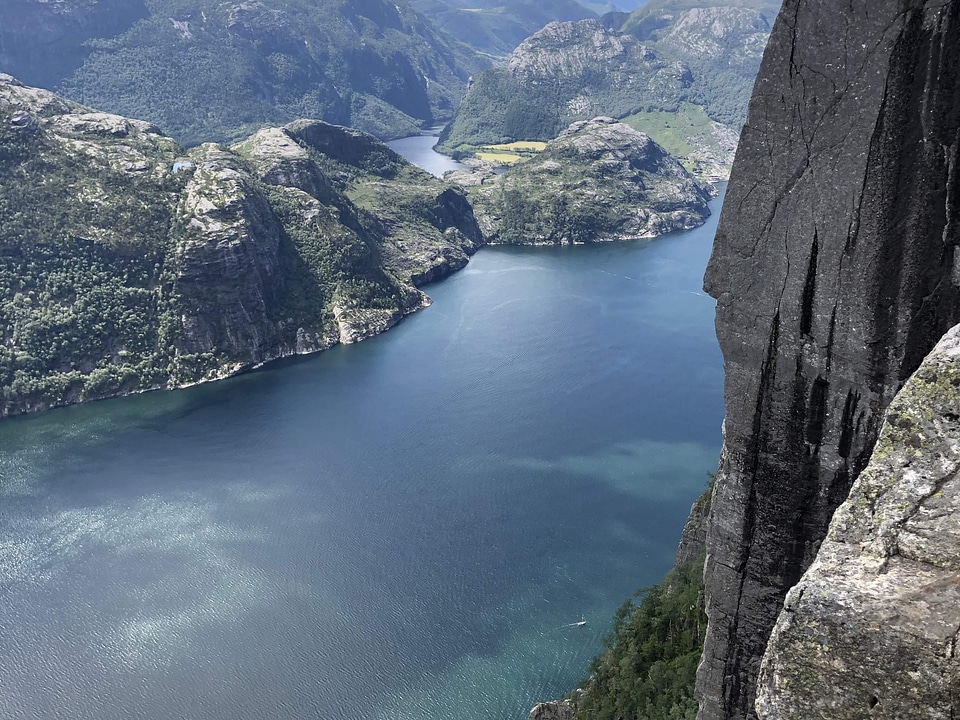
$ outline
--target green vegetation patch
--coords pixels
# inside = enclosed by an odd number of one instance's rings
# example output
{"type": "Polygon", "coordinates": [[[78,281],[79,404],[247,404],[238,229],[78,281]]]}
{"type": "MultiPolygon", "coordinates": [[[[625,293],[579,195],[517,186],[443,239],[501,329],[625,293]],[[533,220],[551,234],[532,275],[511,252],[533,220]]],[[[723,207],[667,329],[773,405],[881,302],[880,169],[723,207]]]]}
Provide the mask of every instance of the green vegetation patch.
{"type": "Polygon", "coordinates": [[[546,148],[547,143],[542,141],[513,141],[515,142],[485,145],[473,152],[474,156],[483,161],[492,163],[496,165],[513,165],[517,163],[534,157],[546,148]]]}
{"type": "Polygon", "coordinates": [[[693,143],[693,136],[702,136],[710,132],[714,124],[701,107],[688,103],[683,103],[677,112],[653,111],[639,112],[624,118],[623,122],[651,137],[667,151],[676,156],[686,156],[695,151],[699,145],[693,143]]]}
{"type": "Polygon", "coordinates": [[[699,174],[703,164],[703,158],[714,158],[727,169],[732,160],[735,141],[732,134],[709,117],[701,106],[686,102],[681,104],[677,112],[657,111],[644,111],[633,114],[623,119],[624,123],[649,136],[671,154],[678,158],[689,172],[699,174]]]}
{"type": "MultiPolygon", "coordinates": [[[[9,116],[0,111],[0,217],[4,217],[0,245],[0,411],[15,407],[60,404],[160,384],[167,374],[173,353],[172,336],[177,326],[175,302],[169,291],[170,272],[166,264],[167,230],[180,180],[168,174],[159,181],[148,172],[122,172],[111,163],[110,142],[90,141],[72,148],[49,140],[41,130],[12,126],[9,116]]],[[[163,163],[173,158],[172,148],[154,148],[163,163]]]]}
{"type": "Polygon", "coordinates": [[[698,560],[673,568],[659,585],[638,591],[638,601],[628,600],[617,610],[612,631],[604,638],[605,649],[592,661],[590,678],[582,683],[583,692],[570,694],[579,704],[574,720],[617,720],[623,718],[642,718],[646,720],[693,720],[697,712],[694,690],[696,671],[700,659],[707,623],[704,606],[703,579],[703,555],[698,560]]]}

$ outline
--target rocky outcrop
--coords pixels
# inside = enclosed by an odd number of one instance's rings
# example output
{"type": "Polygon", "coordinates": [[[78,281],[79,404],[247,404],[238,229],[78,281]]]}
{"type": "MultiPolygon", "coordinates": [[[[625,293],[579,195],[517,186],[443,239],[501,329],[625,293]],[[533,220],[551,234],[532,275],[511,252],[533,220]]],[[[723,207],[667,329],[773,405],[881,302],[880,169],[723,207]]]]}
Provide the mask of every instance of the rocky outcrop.
{"type": "Polygon", "coordinates": [[[706,546],[706,539],[712,491],[712,482],[711,485],[693,504],[681,534],[681,539],[676,552],[674,563],[676,567],[687,563],[698,562],[702,564],[706,546]]]}
{"type": "Polygon", "coordinates": [[[417,286],[460,268],[484,240],[463,192],[410,165],[371,136],[311,120],[263,130],[231,148],[205,144],[187,152],[148,123],[93,111],[0,75],[0,320],[0,416],[149,389],[181,386],[227,376],[286,355],[307,353],[361,340],[390,328],[406,315],[430,303],[417,286]]]}
{"type": "Polygon", "coordinates": [[[680,163],[644,134],[604,116],[574,123],[535,157],[510,167],[499,176],[485,170],[483,182],[467,184],[479,222],[490,242],[508,244],[563,244],[647,238],[699,226],[708,218],[711,189],[693,179],[680,163]]]}
{"type": "Polygon", "coordinates": [[[960,622],[960,362],[960,324],[949,331],[898,394],[889,407],[870,463],[857,479],[846,502],[837,511],[815,561],[788,596],[767,648],[760,674],[757,712],[765,720],[825,720],[862,718],[948,720],[960,712],[960,659],[956,654],[960,622]]]}
{"type": "Polygon", "coordinates": [[[754,697],[760,660],[785,595],[813,561],[833,513],[869,460],[887,404],[944,332],[960,318],[957,170],[960,150],[960,57],[954,50],[960,40],[960,2],[865,0],[840,5],[826,0],[787,0],[775,25],[750,106],[705,281],[706,290],[717,299],[717,332],[726,365],[725,448],[711,507],[705,574],[709,628],[698,678],[702,720],[754,717],[754,697]]]}
{"type": "Polygon", "coordinates": [[[538,703],[531,711],[528,720],[572,720],[576,711],[576,705],[570,700],[561,700],[538,703]]]}
{"type": "Polygon", "coordinates": [[[280,304],[283,286],[279,258],[281,228],[266,198],[253,179],[241,166],[237,157],[214,146],[204,146],[193,154],[195,166],[181,194],[173,223],[178,240],[175,250],[176,284],[181,298],[182,350],[189,353],[219,352],[253,366],[268,360],[281,343],[279,330],[271,320],[272,311],[280,304]]]}

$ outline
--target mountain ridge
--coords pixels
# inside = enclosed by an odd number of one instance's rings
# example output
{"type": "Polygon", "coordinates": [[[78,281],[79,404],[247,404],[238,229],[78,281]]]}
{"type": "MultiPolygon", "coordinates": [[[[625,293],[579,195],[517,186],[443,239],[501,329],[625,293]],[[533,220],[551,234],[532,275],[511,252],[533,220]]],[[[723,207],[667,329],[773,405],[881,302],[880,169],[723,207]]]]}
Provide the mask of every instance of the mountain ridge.
{"type": "Polygon", "coordinates": [[[0,416],[150,389],[178,387],[235,374],[282,356],[323,350],[339,342],[355,342],[382,331],[430,302],[416,287],[460,268],[484,241],[462,192],[415,168],[370,135],[317,121],[298,121],[283,127],[264,129],[230,149],[208,143],[186,151],[151,124],[95,111],[0,75],[0,207],[6,220],[0,234],[0,416]]]}
{"type": "Polygon", "coordinates": [[[469,75],[488,62],[464,45],[435,30],[403,0],[395,4],[382,0],[325,0],[317,4],[302,0],[147,0],[119,7],[115,0],[58,0],[53,4],[37,0],[18,0],[0,7],[0,70],[83,103],[125,116],[147,118],[184,144],[238,139],[265,124],[280,124],[302,117],[314,117],[337,124],[352,125],[384,138],[408,135],[452,116],[469,75]]]}
{"type": "Polygon", "coordinates": [[[691,167],[697,162],[712,168],[704,173],[715,175],[733,162],[733,148],[725,136],[739,133],[750,92],[770,26],[767,17],[777,10],[773,2],[726,2],[715,0],[704,7],[690,7],[682,1],[656,0],[629,15],[612,14],[596,20],[550,24],[522,42],[509,57],[504,67],[491,67],[473,76],[453,121],[445,129],[438,149],[458,157],[470,155],[478,146],[521,140],[548,140],[572,122],[602,115],[624,120],[662,144],[685,150],[691,167]],[[663,117],[686,112],[692,127],[674,126],[663,117]],[[702,59],[688,50],[696,47],[705,55],[702,59]]]}

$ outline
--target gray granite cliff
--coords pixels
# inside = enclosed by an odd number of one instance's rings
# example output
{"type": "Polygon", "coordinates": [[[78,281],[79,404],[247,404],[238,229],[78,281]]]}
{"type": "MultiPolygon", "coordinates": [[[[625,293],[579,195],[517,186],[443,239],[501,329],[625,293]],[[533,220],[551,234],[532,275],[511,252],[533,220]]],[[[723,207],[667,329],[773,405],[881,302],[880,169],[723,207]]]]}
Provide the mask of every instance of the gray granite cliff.
{"type": "Polygon", "coordinates": [[[704,287],[718,302],[716,328],[726,364],[725,446],[714,493],[707,537],[706,587],[709,628],[698,678],[701,720],[752,718],[760,660],[785,596],[816,556],[831,518],[870,458],[887,405],[934,344],[960,317],[957,159],[960,148],[960,2],[953,0],[856,0],[841,4],[824,0],[786,0],[767,46],[737,155],[704,287]]]}
{"type": "Polygon", "coordinates": [[[956,652],[960,623],[960,425],[960,324],[949,331],[891,403],[869,466],[859,476],[846,502],[838,509],[816,559],[799,583],[789,593],[761,665],[757,710],[763,720],[889,719],[950,720],[960,709],[960,660],[956,652]]]}

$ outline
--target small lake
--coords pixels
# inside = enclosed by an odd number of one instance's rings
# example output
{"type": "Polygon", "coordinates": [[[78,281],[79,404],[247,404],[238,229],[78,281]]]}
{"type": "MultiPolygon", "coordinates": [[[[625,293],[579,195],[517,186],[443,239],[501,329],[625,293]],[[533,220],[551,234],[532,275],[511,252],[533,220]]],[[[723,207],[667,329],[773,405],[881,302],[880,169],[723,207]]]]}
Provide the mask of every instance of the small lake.
{"type": "Polygon", "coordinates": [[[334,720],[523,720],[534,702],[558,696],[583,678],[616,609],[635,589],[658,581],[670,565],[688,509],[718,461],[722,412],[722,364],[713,333],[713,301],[699,289],[721,202],[706,227],[645,242],[559,248],[487,248],[462,272],[426,288],[435,303],[377,338],[214,384],[74,407],[0,423],[0,717],[10,719],[67,717],[73,720],[324,718],[334,720]]]}

